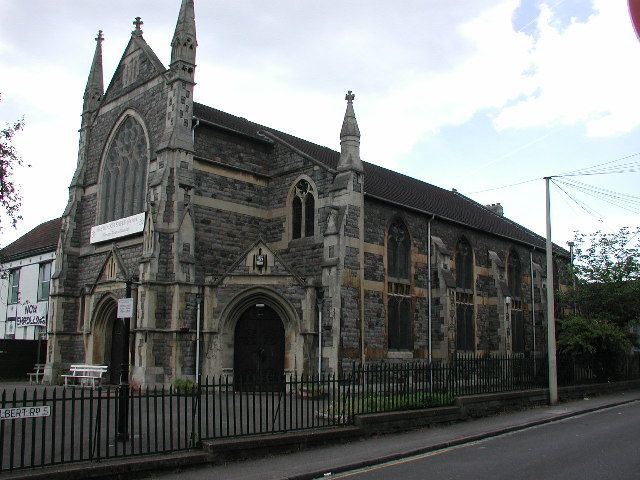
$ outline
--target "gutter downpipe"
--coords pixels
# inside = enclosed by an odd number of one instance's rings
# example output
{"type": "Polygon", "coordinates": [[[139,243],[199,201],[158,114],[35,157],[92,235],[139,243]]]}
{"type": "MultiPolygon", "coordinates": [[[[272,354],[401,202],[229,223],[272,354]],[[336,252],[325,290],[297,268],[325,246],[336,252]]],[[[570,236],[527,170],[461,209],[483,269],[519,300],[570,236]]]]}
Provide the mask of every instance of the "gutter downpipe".
{"type": "Polygon", "coordinates": [[[534,281],[533,256],[534,249],[530,251],[530,271],[531,293],[531,309],[532,315],[533,337],[533,361],[534,377],[537,373],[536,362],[536,332],[535,309],[535,304],[534,281]]]}
{"type": "Polygon", "coordinates": [[[192,141],[195,145],[195,130],[199,125],[200,123],[200,119],[196,117],[194,117],[195,119],[195,121],[192,126],[192,141]]]}
{"type": "Polygon", "coordinates": [[[432,269],[431,246],[431,222],[435,219],[435,215],[431,215],[433,217],[428,220],[428,279],[429,277],[428,285],[428,357],[430,364],[432,360],[432,269]]]}
{"type": "Polygon", "coordinates": [[[432,263],[431,242],[431,223],[435,218],[434,213],[428,221],[428,356],[430,376],[430,391],[433,392],[433,379],[432,356],[432,263]]]}

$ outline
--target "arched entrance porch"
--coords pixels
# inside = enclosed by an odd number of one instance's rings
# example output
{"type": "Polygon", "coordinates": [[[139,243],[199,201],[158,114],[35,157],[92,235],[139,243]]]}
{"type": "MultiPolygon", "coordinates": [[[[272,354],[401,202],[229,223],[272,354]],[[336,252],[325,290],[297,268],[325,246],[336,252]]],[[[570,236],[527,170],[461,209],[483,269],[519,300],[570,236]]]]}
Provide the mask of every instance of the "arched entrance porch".
{"type": "Polygon", "coordinates": [[[271,389],[275,386],[283,384],[284,376],[285,333],[283,322],[274,309],[264,304],[257,304],[247,308],[241,315],[235,327],[234,344],[234,373],[235,383],[238,388],[263,389],[271,389]]]}
{"type": "Polygon", "coordinates": [[[212,361],[205,367],[216,374],[227,375],[234,379],[246,374],[250,375],[260,372],[271,371],[275,375],[302,374],[304,365],[304,341],[301,331],[301,321],[293,305],[276,291],[268,287],[255,286],[238,293],[224,308],[218,321],[211,326],[219,332],[210,345],[215,353],[209,357],[212,361]],[[262,357],[262,365],[258,370],[257,363],[262,357]]]}
{"type": "Polygon", "coordinates": [[[94,327],[92,333],[93,346],[91,362],[95,364],[106,365],[108,366],[107,378],[105,380],[112,384],[118,384],[120,381],[120,376],[122,369],[122,359],[125,339],[124,336],[124,326],[121,320],[117,318],[117,300],[109,296],[104,298],[96,309],[94,317],[94,327]]]}

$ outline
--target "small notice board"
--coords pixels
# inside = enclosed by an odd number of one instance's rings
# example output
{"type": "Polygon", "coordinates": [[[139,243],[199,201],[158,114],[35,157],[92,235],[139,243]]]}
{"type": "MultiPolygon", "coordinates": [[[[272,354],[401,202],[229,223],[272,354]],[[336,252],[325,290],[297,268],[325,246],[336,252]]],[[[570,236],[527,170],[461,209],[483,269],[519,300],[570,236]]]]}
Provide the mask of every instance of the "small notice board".
{"type": "Polygon", "coordinates": [[[118,304],[117,315],[118,318],[131,318],[133,315],[133,298],[124,298],[118,300],[118,304]]]}

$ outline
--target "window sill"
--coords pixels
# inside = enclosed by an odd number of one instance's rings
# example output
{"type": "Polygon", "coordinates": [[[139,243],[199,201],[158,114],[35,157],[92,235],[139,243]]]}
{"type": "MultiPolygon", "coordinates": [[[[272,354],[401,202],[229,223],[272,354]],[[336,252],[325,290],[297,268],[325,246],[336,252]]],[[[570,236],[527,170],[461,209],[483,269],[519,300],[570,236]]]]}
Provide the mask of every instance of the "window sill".
{"type": "Polygon", "coordinates": [[[412,359],[413,357],[413,351],[409,350],[388,350],[387,354],[387,358],[392,359],[412,359]]]}

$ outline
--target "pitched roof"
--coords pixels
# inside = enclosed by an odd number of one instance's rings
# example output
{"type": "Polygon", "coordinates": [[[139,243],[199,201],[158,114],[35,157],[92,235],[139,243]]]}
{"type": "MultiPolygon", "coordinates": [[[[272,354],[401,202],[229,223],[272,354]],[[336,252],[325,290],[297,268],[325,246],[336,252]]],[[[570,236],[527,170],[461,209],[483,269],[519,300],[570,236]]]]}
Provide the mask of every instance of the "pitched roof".
{"type": "Polygon", "coordinates": [[[57,218],[43,223],[33,229],[7,246],[0,250],[0,261],[5,262],[15,260],[56,250],[61,228],[61,218],[57,218]]]}
{"type": "MultiPolygon", "coordinates": [[[[539,235],[503,216],[498,215],[486,207],[455,191],[449,191],[425,182],[367,162],[363,162],[365,179],[364,186],[364,194],[384,202],[388,202],[429,215],[434,215],[439,218],[539,248],[545,249],[545,239],[539,235]]],[[[335,169],[340,155],[337,151],[255,123],[244,118],[235,116],[205,105],[194,102],[193,112],[196,117],[241,134],[258,139],[265,140],[257,133],[262,130],[267,131],[330,168],[335,169]]],[[[567,251],[557,246],[553,247],[559,254],[567,255],[567,251]]]]}

